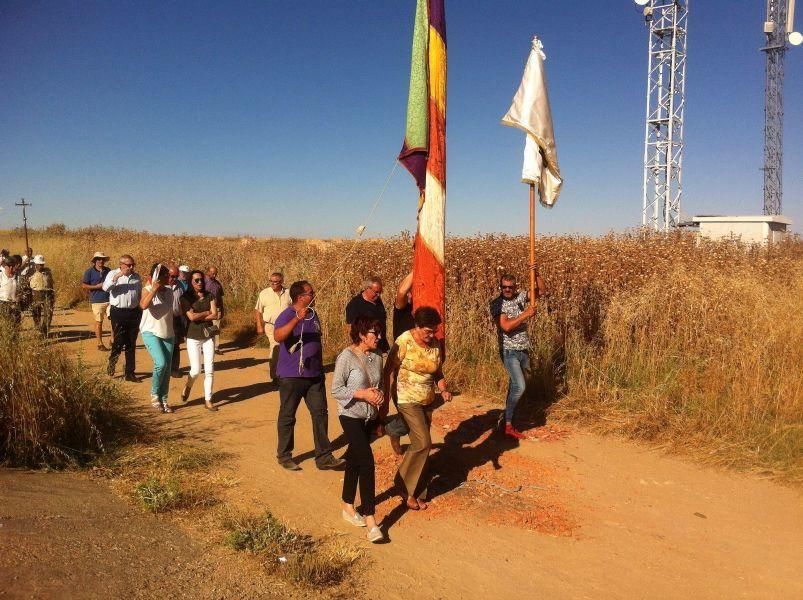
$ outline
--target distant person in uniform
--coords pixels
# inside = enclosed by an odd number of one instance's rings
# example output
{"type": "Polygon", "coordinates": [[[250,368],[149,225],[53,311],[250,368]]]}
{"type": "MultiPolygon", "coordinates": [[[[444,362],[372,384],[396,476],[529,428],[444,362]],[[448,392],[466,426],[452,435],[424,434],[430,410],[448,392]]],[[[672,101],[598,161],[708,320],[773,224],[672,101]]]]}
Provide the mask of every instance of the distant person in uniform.
{"type": "Polygon", "coordinates": [[[103,344],[103,324],[109,305],[109,293],[103,289],[103,283],[110,270],[105,264],[109,258],[104,252],[95,252],[91,260],[91,266],[83,273],[81,288],[89,292],[89,299],[95,323],[95,335],[99,350],[105,352],[110,350],[103,344]]]}
{"type": "Polygon", "coordinates": [[[387,354],[390,347],[387,339],[386,330],[387,314],[381,299],[381,295],[383,291],[383,284],[381,278],[372,275],[364,280],[362,286],[362,291],[351,299],[346,306],[345,313],[346,329],[350,332],[350,326],[361,316],[367,316],[380,322],[381,336],[378,346],[379,353],[387,354]]]}
{"type": "Polygon", "coordinates": [[[29,285],[32,292],[31,314],[36,328],[42,336],[47,336],[52,320],[55,303],[54,279],[51,270],[45,266],[45,258],[41,255],[35,255],[32,260],[35,270],[29,279],[29,285]]]}
{"type": "Polygon", "coordinates": [[[269,381],[277,383],[277,374],[276,370],[279,356],[279,345],[274,336],[274,326],[276,319],[291,303],[289,290],[283,286],[283,274],[279,272],[273,272],[269,278],[269,286],[260,292],[255,307],[256,332],[260,335],[264,333],[269,344],[269,381]]]}

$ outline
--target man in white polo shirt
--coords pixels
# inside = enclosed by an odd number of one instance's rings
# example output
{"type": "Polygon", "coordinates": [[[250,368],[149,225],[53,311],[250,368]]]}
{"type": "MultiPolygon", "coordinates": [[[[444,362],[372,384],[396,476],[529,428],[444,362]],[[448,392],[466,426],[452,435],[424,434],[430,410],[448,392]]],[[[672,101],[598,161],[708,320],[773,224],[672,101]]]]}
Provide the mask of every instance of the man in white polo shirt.
{"type": "Polygon", "coordinates": [[[274,323],[279,314],[291,304],[289,292],[283,285],[283,273],[275,272],[270,275],[268,288],[263,289],[259,294],[255,309],[256,330],[260,335],[264,332],[269,343],[269,381],[277,382],[276,368],[279,354],[279,346],[274,337],[274,323]]]}
{"type": "Polygon", "coordinates": [[[142,284],[140,276],[134,271],[136,261],[129,255],[120,256],[119,268],[110,271],[105,278],[102,289],[110,294],[110,318],[112,325],[113,341],[108,363],[107,371],[110,376],[114,376],[117,361],[121,352],[125,350],[125,380],[137,382],[135,375],[135,352],[136,344],[142,312],[139,306],[141,296],[142,284]]]}

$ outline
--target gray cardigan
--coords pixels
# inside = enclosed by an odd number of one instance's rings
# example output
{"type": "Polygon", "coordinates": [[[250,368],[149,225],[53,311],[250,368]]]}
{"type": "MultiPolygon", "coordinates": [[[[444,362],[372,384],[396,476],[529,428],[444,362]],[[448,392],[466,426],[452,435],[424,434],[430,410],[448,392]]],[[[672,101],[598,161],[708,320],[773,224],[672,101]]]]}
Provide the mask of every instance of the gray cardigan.
{"type": "Polygon", "coordinates": [[[358,358],[348,346],[337,356],[332,382],[332,394],[338,402],[338,415],[367,420],[375,419],[378,415],[377,408],[367,402],[353,398],[356,390],[372,387],[383,388],[382,381],[383,360],[381,355],[373,352],[365,354],[365,368],[370,376],[372,385],[365,379],[365,371],[358,358]]]}

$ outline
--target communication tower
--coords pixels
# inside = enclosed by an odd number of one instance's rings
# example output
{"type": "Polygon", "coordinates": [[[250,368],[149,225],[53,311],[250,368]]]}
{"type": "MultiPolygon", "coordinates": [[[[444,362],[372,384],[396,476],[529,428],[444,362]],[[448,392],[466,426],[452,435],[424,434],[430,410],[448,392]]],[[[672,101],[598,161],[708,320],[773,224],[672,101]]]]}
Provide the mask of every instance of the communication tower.
{"type": "Polygon", "coordinates": [[[645,22],[649,30],[644,153],[642,225],[657,230],[668,230],[679,225],[682,194],[682,170],[685,97],[686,48],[688,11],[688,0],[635,0],[636,4],[642,7],[645,22]]]}
{"type": "Polygon", "coordinates": [[[764,130],[764,190],[763,211],[764,215],[780,215],[782,208],[783,121],[783,103],[784,59],[787,48],[787,39],[794,45],[799,45],[803,40],[803,35],[793,31],[795,0],[767,0],[767,9],[764,30],[766,37],[766,46],[761,49],[766,55],[765,109],[764,130]]]}

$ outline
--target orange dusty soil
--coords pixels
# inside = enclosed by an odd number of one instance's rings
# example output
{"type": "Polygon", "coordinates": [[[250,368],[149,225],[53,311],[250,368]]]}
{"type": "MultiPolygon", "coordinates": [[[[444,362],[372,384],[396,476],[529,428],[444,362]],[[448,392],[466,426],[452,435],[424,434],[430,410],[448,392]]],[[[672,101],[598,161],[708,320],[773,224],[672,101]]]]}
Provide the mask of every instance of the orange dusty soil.
{"type": "MultiPolygon", "coordinates": [[[[364,548],[363,597],[408,598],[700,598],[803,598],[800,558],[803,553],[803,504],[800,492],[751,476],[708,469],[634,444],[548,424],[527,430],[528,439],[517,442],[493,432],[501,407],[461,396],[434,412],[431,501],[428,511],[406,511],[391,488],[398,460],[385,438],[376,442],[378,512],[390,542],[384,545],[367,544],[363,532],[340,520],[341,473],[315,469],[309,417],[303,404],[298,411],[295,458],[303,470],[291,474],[275,463],[278,392],[266,382],[267,350],[225,344],[223,356],[216,357],[215,401],[221,409],[214,414],[203,409],[200,380],[186,406],[178,402],[181,379],[171,380],[171,396],[176,413],[151,417],[170,433],[226,451],[240,484],[225,492],[228,504],[255,513],[267,508],[296,527],[318,535],[341,534],[364,548]]],[[[92,364],[103,364],[90,333],[91,314],[72,311],[56,315],[57,338],[92,364]]],[[[147,407],[151,361],[142,347],[136,359],[143,382],[128,385],[147,407]]],[[[346,444],[330,397],[330,436],[339,456],[346,444]]],[[[258,587],[238,589],[217,585],[215,597],[259,597],[258,587]]],[[[101,597],[101,589],[87,584],[86,596],[101,597]]],[[[123,560],[115,576],[126,577],[123,560]]],[[[243,580],[253,577],[244,566],[243,580]]]]}

